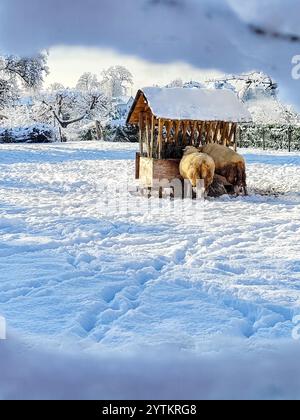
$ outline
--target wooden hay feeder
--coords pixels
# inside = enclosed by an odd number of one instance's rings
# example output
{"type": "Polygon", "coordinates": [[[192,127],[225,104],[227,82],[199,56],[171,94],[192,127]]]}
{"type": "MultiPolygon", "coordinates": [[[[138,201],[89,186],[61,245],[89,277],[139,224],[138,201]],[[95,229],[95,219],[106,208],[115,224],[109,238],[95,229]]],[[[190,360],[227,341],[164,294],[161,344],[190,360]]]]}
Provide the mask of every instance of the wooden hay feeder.
{"type": "Polygon", "coordinates": [[[248,112],[232,91],[226,90],[214,90],[191,88],[146,88],[138,91],[134,102],[128,116],[127,123],[139,126],[139,133],[140,150],[136,158],[136,179],[140,180],[141,186],[148,188],[153,186],[154,181],[181,179],[179,170],[179,166],[185,146],[193,146],[197,147],[209,143],[216,143],[237,149],[237,141],[238,123],[250,121],[251,117],[248,112]]]}

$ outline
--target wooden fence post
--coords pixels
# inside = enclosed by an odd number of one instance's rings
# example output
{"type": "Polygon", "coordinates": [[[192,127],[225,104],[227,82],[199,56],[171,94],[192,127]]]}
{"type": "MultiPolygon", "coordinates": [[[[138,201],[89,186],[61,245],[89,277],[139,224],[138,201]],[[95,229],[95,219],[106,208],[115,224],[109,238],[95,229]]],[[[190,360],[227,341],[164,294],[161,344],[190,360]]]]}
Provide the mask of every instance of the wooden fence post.
{"type": "Polygon", "coordinates": [[[290,125],[288,128],[288,151],[291,152],[292,135],[292,129],[290,125]]]}
{"type": "Polygon", "coordinates": [[[143,140],[144,142],[143,133],[143,113],[141,112],[139,116],[139,135],[140,151],[142,157],[143,155],[143,140]]]}
{"type": "Polygon", "coordinates": [[[161,119],[159,119],[158,130],[158,159],[162,159],[162,150],[163,132],[163,120],[161,119]]]}

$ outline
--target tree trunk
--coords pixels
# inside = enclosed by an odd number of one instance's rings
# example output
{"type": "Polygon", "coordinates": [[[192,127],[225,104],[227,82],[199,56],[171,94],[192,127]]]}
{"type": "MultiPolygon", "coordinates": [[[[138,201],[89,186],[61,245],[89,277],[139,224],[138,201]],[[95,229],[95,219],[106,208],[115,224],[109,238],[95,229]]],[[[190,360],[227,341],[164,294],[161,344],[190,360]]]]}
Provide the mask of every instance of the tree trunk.
{"type": "Polygon", "coordinates": [[[66,136],[63,135],[63,131],[61,125],[59,128],[60,139],[61,143],[66,143],[67,141],[67,140],[66,136]]]}
{"type": "Polygon", "coordinates": [[[103,139],[103,132],[101,124],[99,121],[95,121],[96,130],[97,140],[99,141],[103,139]]]}

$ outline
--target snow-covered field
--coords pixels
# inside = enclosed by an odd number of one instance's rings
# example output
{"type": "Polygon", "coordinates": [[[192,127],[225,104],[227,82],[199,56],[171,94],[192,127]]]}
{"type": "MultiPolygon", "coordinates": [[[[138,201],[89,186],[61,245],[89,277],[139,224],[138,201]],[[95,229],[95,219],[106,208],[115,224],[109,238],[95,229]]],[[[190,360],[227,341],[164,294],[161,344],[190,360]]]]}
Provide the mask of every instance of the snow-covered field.
{"type": "Polygon", "coordinates": [[[296,326],[293,320],[300,312],[300,154],[243,150],[247,159],[250,196],[245,198],[224,198],[189,202],[139,198],[127,192],[127,186],[133,186],[135,145],[90,142],[43,145],[0,145],[0,232],[0,314],[7,319],[8,340],[0,342],[0,397],[7,398],[212,398],[300,398],[300,369],[298,359],[299,343],[291,338],[296,326]]]}

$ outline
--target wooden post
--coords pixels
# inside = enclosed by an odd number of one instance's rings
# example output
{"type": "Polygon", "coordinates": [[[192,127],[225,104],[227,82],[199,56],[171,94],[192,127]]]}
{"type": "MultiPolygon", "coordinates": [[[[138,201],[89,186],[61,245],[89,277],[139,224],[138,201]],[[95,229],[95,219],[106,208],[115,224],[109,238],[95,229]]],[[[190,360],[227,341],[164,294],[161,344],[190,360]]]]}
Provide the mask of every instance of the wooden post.
{"type": "Polygon", "coordinates": [[[236,143],[236,139],[237,127],[237,123],[235,123],[234,126],[232,141],[233,145],[237,148],[236,143]]]}
{"type": "Polygon", "coordinates": [[[154,158],[154,144],[155,128],[155,118],[152,114],[151,123],[151,138],[150,157],[153,158],[154,158]]]}
{"type": "Polygon", "coordinates": [[[143,155],[143,114],[142,111],[139,115],[139,135],[140,151],[142,157],[143,155]]]}
{"type": "Polygon", "coordinates": [[[149,115],[145,114],[145,135],[147,147],[147,155],[149,159],[150,156],[150,144],[149,131],[149,127],[148,116],[149,115]]]}
{"type": "Polygon", "coordinates": [[[234,136],[234,150],[237,151],[238,146],[240,139],[241,134],[241,130],[239,126],[237,125],[239,124],[236,124],[234,136]]]}
{"type": "Polygon", "coordinates": [[[162,151],[163,133],[163,120],[161,119],[159,119],[158,126],[158,159],[162,159],[162,151]]]}
{"type": "Polygon", "coordinates": [[[136,167],[135,165],[136,170],[135,179],[140,179],[140,153],[136,153],[136,167]]]}

